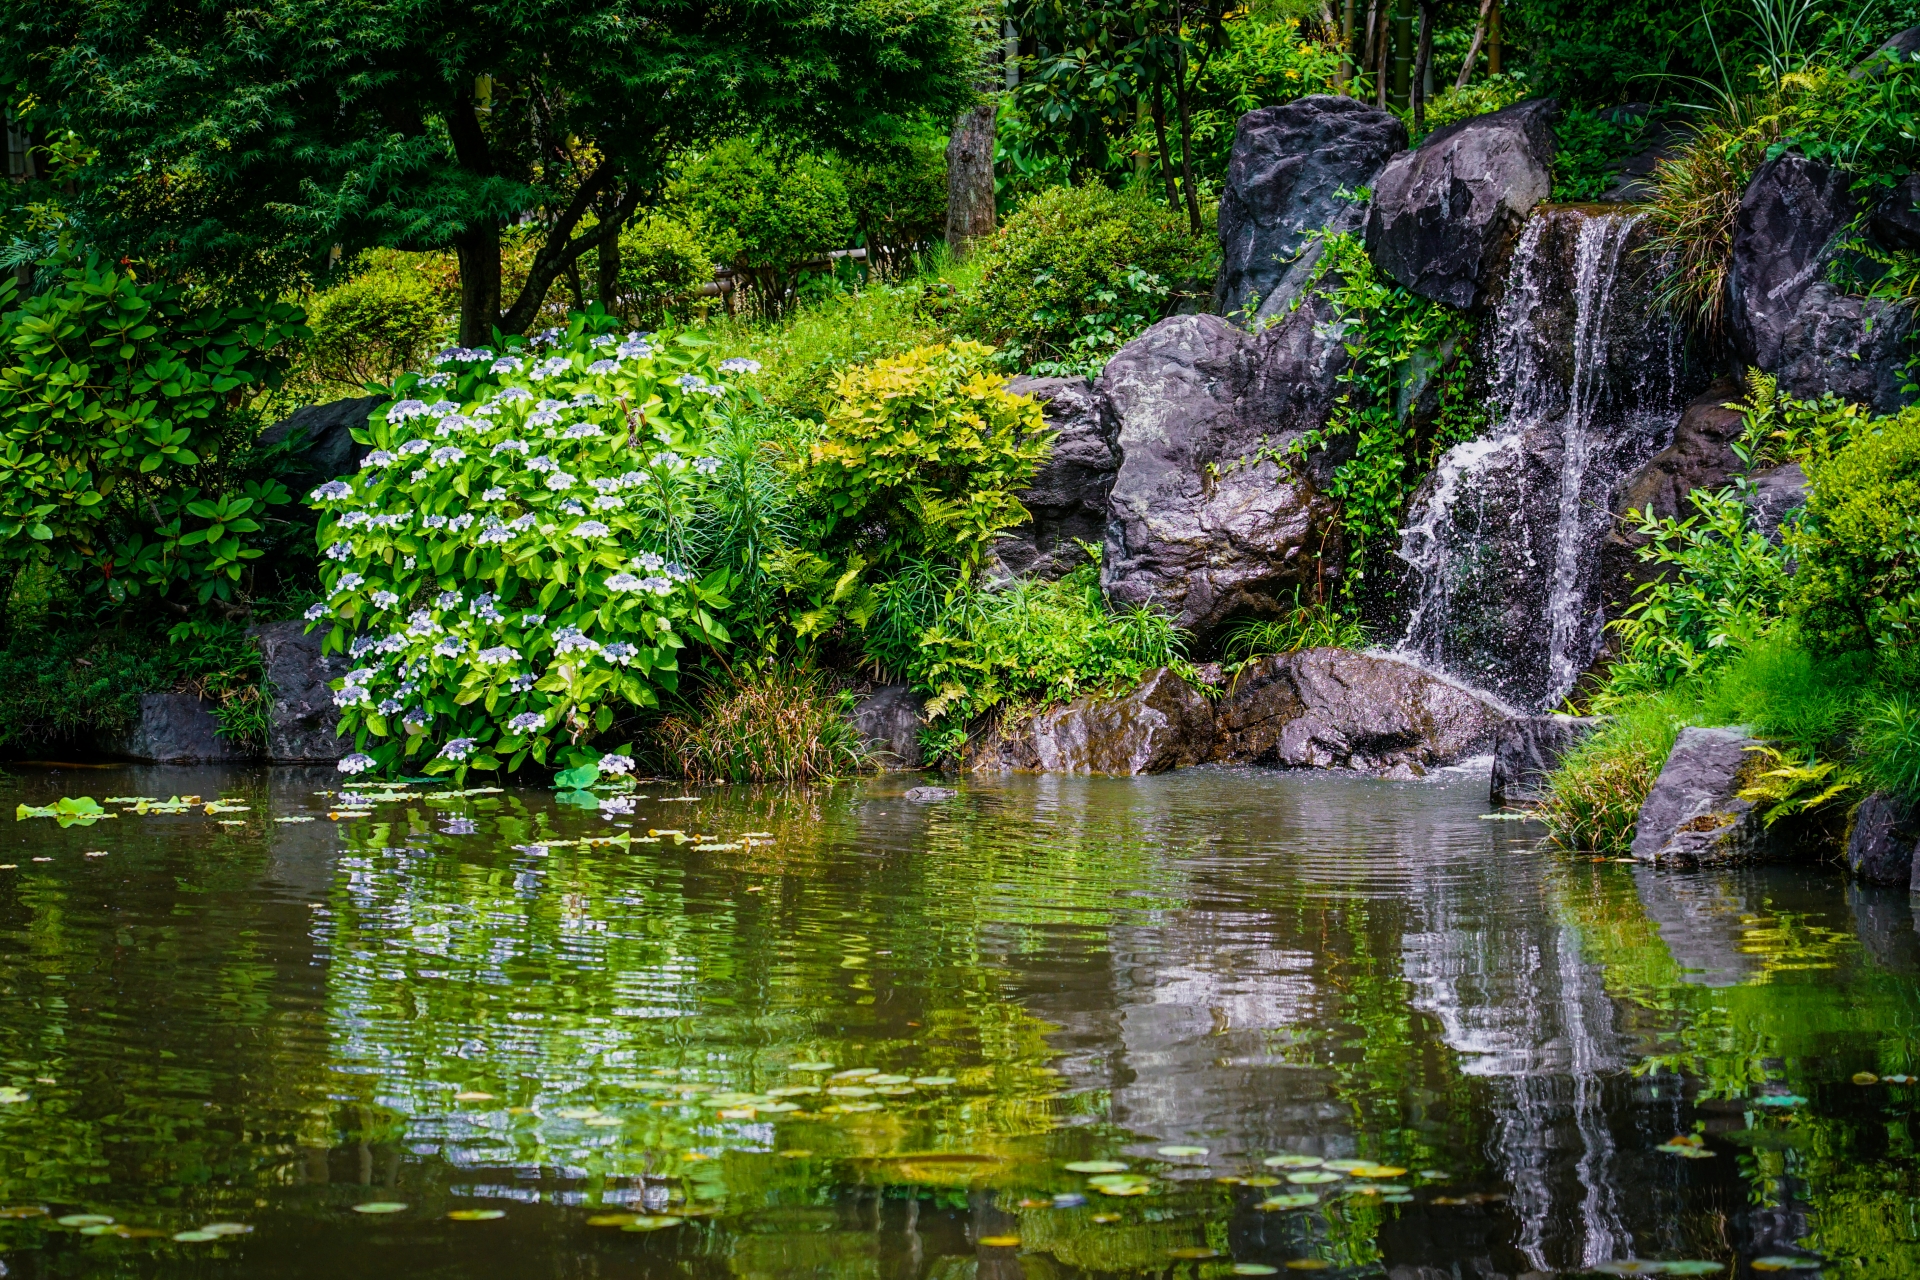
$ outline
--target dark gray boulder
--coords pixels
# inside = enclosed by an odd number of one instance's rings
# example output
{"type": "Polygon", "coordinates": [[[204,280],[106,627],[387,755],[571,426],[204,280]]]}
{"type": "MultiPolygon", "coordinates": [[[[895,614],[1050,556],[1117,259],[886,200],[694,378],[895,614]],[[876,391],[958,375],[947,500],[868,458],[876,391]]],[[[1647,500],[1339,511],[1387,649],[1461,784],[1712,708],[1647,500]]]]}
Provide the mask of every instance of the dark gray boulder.
{"type": "Polygon", "coordinates": [[[906,684],[885,684],[876,687],[856,701],[849,720],[882,770],[916,771],[922,767],[923,757],[918,734],[924,724],[922,700],[906,684]]]}
{"type": "Polygon", "coordinates": [[[1691,865],[1729,865],[1752,861],[1775,852],[1775,840],[1752,803],[1737,794],[1764,760],[1753,750],[1762,744],[1737,728],[1683,728],[1639,812],[1632,852],[1635,859],[1691,865]]]}
{"type": "Polygon", "coordinates": [[[1870,225],[1872,235],[1884,248],[1898,250],[1920,250],[1920,171],[1904,177],[1875,209],[1870,225]]]}
{"type": "Polygon", "coordinates": [[[1098,385],[1115,411],[1121,464],[1110,497],[1101,582],[1111,598],[1124,605],[1152,604],[1176,615],[1180,624],[1206,636],[1236,613],[1274,614],[1339,558],[1339,543],[1330,530],[1334,507],[1315,489],[1311,457],[1296,467],[1286,452],[1302,433],[1325,424],[1345,357],[1338,338],[1319,323],[1320,309],[1310,304],[1255,337],[1210,314],[1165,319],[1120,351],[1107,365],[1098,385]]]}
{"type": "Polygon", "coordinates": [[[1897,885],[1868,884],[1857,881],[1846,886],[1846,897],[1852,913],[1855,934],[1862,948],[1877,968],[1890,973],[1907,976],[1920,972],[1920,931],[1916,930],[1915,907],[1904,881],[1897,885]]]}
{"type": "Polygon", "coordinates": [[[1008,390],[1038,400],[1049,425],[1055,429],[1051,455],[1030,488],[1018,495],[1033,518],[998,538],[992,551],[1005,575],[1056,579],[1089,559],[1080,542],[1099,544],[1104,537],[1109,495],[1120,465],[1113,414],[1104,394],[1085,378],[1019,378],[1008,383],[1008,390]]]}
{"type": "Polygon", "coordinates": [[[1806,287],[1784,332],[1776,365],[1766,366],[1777,375],[1781,391],[1810,400],[1830,393],[1848,401],[1865,404],[1878,413],[1891,414],[1907,403],[1905,366],[1912,354],[1909,341],[1913,328],[1912,312],[1905,306],[1892,300],[1849,296],[1824,280],[1806,287]]]}
{"type": "Polygon", "coordinates": [[[1908,886],[1913,876],[1916,844],[1920,844],[1920,817],[1909,804],[1888,792],[1875,792],[1862,801],[1855,811],[1845,848],[1848,870],[1858,879],[1868,884],[1908,886]]]}
{"type": "Polygon", "coordinates": [[[322,632],[308,633],[301,621],[285,621],[248,628],[247,634],[261,652],[271,695],[266,756],[275,763],[327,763],[337,761],[351,750],[351,741],[337,735],[339,717],[329,682],[343,678],[352,665],[344,655],[321,656],[322,632]]]}
{"type": "Polygon", "coordinates": [[[1575,717],[1555,714],[1511,717],[1499,726],[1494,740],[1489,801],[1496,805],[1524,804],[1539,801],[1548,793],[1547,781],[1564,756],[1606,722],[1602,717],[1575,717]]]}
{"type": "Polygon", "coordinates": [[[258,758],[220,736],[220,722],[211,714],[211,705],[197,695],[180,693],[151,693],[140,696],[139,718],[131,729],[103,744],[107,755],[144,763],[179,764],[240,762],[258,758]]]}
{"type": "Polygon", "coordinates": [[[1212,758],[1221,762],[1270,766],[1420,771],[1450,764],[1490,748],[1507,714],[1487,698],[1438,678],[1411,664],[1347,650],[1323,648],[1264,658],[1234,676],[1214,712],[1217,739],[1212,758]]]}
{"type": "Polygon", "coordinates": [[[1809,482],[1801,464],[1796,461],[1755,473],[1749,477],[1745,498],[1755,527],[1777,543],[1780,538],[1780,531],[1788,516],[1805,505],[1809,482]]]}
{"type": "Polygon", "coordinates": [[[1859,211],[1846,174],[1833,167],[1790,152],[1760,166],[1744,191],[1736,214],[1728,284],[1732,326],[1743,356],[1769,373],[1780,368],[1799,346],[1787,338],[1799,315],[1803,298],[1818,284],[1842,234],[1859,211]]]}
{"type": "Polygon", "coordinates": [[[1854,79],[1870,78],[1876,80],[1886,73],[1889,63],[1911,61],[1920,51],[1920,26],[1903,30],[1887,40],[1849,75],[1854,79]]]}
{"type": "Polygon", "coordinates": [[[1408,145],[1407,129],[1394,115],[1347,96],[1313,95],[1243,114],[1238,123],[1219,209],[1218,227],[1223,260],[1215,285],[1215,311],[1233,318],[1263,319],[1281,313],[1300,295],[1319,255],[1309,233],[1321,230],[1358,231],[1365,221],[1364,204],[1339,192],[1371,187],[1386,162],[1408,145]]]}
{"type": "Polygon", "coordinates": [[[263,448],[286,443],[293,465],[286,478],[297,502],[304,502],[309,490],[325,481],[355,473],[371,448],[352,439],[351,431],[364,427],[372,410],[385,401],[383,396],[367,396],[301,408],[283,420],[264,429],[257,442],[263,448]]]}
{"type": "Polygon", "coordinates": [[[972,771],[1033,771],[1046,773],[1132,775],[1157,773],[1202,763],[1210,758],[1214,741],[1212,703],[1167,668],[1149,673],[1133,691],[1122,697],[1082,697],[1062,707],[1006,720],[983,742],[968,749],[967,766],[972,771]]]}
{"type": "Polygon", "coordinates": [[[1366,226],[1367,250],[1387,274],[1414,293],[1464,309],[1477,309],[1488,301],[1528,213],[1549,196],[1555,143],[1551,125],[1558,104],[1542,98],[1435,130],[1418,148],[1392,159],[1377,178],[1366,226]]]}

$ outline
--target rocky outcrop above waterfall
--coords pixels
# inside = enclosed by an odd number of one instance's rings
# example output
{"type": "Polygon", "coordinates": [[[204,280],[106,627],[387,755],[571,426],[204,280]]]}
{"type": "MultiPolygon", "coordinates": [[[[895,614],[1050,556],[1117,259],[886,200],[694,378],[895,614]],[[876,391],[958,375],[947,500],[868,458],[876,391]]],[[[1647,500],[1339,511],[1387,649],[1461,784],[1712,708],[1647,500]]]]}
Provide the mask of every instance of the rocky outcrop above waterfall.
{"type": "Polygon", "coordinates": [[[881,771],[918,770],[924,762],[918,736],[924,724],[922,699],[905,684],[884,684],[875,687],[857,699],[848,719],[881,771]]]}
{"type": "Polygon", "coordinates": [[[1488,749],[1506,716],[1502,709],[1487,699],[1400,661],[1337,649],[1313,649],[1259,660],[1236,674],[1215,711],[1217,739],[1212,758],[1225,763],[1396,771],[1406,775],[1453,763],[1488,749]]]}
{"type": "Polygon", "coordinates": [[[1909,803],[1887,792],[1875,792],[1862,801],[1855,812],[1846,847],[1847,868],[1857,879],[1874,884],[1908,886],[1913,878],[1916,845],[1920,843],[1920,816],[1909,803]]]}
{"type": "Polygon", "coordinates": [[[1206,637],[1235,613],[1275,614],[1321,572],[1338,572],[1340,545],[1331,530],[1332,505],[1313,484],[1314,459],[1297,468],[1284,455],[1300,434],[1325,424],[1346,357],[1344,347],[1321,329],[1319,304],[1308,304],[1262,334],[1250,335],[1214,315],[1182,316],[1162,321],[1119,352],[1107,365],[1098,385],[1116,414],[1121,462],[1111,493],[1101,580],[1111,599],[1122,605],[1152,604],[1176,614],[1179,624],[1206,637]]]}
{"type": "Polygon", "coordinates": [[[1557,715],[1516,716],[1501,724],[1494,739],[1489,801],[1497,806],[1535,803],[1547,794],[1549,776],[1557,769],[1562,758],[1606,722],[1604,717],[1577,717],[1557,715]]]}
{"type": "Polygon", "coordinates": [[[1351,193],[1371,186],[1387,161],[1407,146],[1407,129],[1394,115],[1347,96],[1313,95],[1243,114],[1238,123],[1219,209],[1219,239],[1224,260],[1216,280],[1215,311],[1225,316],[1263,319],[1283,312],[1302,291],[1319,253],[1309,236],[1317,230],[1356,231],[1364,224],[1365,208],[1351,193]]]}
{"type": "Polygon", "coordinates": [[[1391,160],[1376,180],[1366,228],[1366,246],[1377,264],[1411,292],[1464,309],[1477,309],[1489,300],[1527,215],[1551,193],[1554,137],[1550,126],[1558,105],[1542,98],[1435,130],[1418,148],[1391,160]]]}
{"type": "Polygon", "coordinates": [[[1006,720],[986,740],[969,749],[966,765],[972,771],[1030,771],[1043,773],[1133,775],[1157,773],[1205,762],[1211,756],[1213,741],[1213,708],[1206,698],[1167,668],[1149,673],[1135,690],[1122,697],[1083,697],[1057,709],[1006,720]]]}
{"type": "Polygon", "coordinates": [[[1050,457],[1029,488],[1018,495],[1032,516],[1028,522],[1011,530],[994,543],[993,553],[1003,574],[1055,579],[1088,560],[1080,542],[1099,544],[1104,536],[1109,495],[1120,463],[1113,416],[1105,395],[1085,378],[1020,378],[1009,381],[1008,390],[1040,402],[1048,425],[1055,430],[1050,457]]]}
{"type": "Polygon", "coordinates": [[[1790,152],[1762,165],[1747,186],[1736,215],[1728,284],[1732,324],[1741,357],[1777,376],[1782,391],[1805,399],[1829,393],[1890,413],[1900,406],[1911,319],[1905,308],[1882,299],[1852,298],[1822,278],[1860,210],[1848,175],[1834,167],[1790,152]]]}
{"type": "Polygon", "coordinates": [[[1766,826],[1758,809],[1738,794],[1765,760],[1753,750],[1763,744],[1737,729],[1688,727],[1681,731],[1653,787],[1639,812],[1632,852],[1635,859],[1690,865],[1727,865],[1757,860],[1776,852],[1776,830],[1766,826]]]}

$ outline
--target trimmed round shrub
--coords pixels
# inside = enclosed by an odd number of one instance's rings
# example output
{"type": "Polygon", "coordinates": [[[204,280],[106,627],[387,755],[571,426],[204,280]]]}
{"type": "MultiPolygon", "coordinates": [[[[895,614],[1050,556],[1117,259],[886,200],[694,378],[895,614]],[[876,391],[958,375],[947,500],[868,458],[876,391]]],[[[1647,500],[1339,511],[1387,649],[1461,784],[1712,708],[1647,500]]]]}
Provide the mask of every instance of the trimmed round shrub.
{"type": "Polygon", "coordinates": [[[656,213],[628,224],[620,233],[619,290],[636,315],[657,320],[712,279],[714,256],[712,246],[695,226],[666,214],[656,213]]]}
{"type": "Polygon", "coordinates": [[[313,335],[308,349],[313,370],[331,381],[355,386],[386,382],[409,366],[417,366],[428,352],[441,324],[443,301],[430,279],[412,268],[406,257],[391,251],[378,251],[361,264],[363,268],[340,284],[315,295],[307,306],[308,323],[313,335]]]}
{"type": "Polygon", "coordinates": [[[334,696],[357,749],[341,770],[397,767],[463,776],[468,768],[517,768],[525,760],[583,765],[600,757],[583,744],[612,725],[616,703],[656,707],[659,692],[675,688],[678,650],[689,642],[724,643],[725,570],[698,581],[690,570],[689,525],[708,502],[721,462],[709,455],[734,361],[713,367],[700,340],[595,333],[577,316],[569,327],[501,351],[457,349],[441,353],[433,376],[403,375],[390,402],[356,435],[373,447],[357,476],[318,487],[325,601],[308,611],[309,622],[329,626],[322,651],[348,653],[356,662],[334,696]]]}
{"type": "Polygon", "coordinates": [[[848,195],[836,166],[826,158],[806,153],[782,154],[751,139],[737,138],[720,144],[690,165],[680,186],[681,196],[688,207],[700,214],[713,232],[715,255],[753,283],[762,310],[773,315],[783,311],[801,262],[844,246],[853,235],[854,221],[848,195]]]}
{"type": "Polygon", "coordinates": [[[1793,578],[1793,603],[1808,639],[1825,651],[1912,645],[1920,636],[1920,407],[1910,407],[1894,417],[1877,420],[1870,428],[1857,428],[1851,441],[1827,457],[1811,456],[1805,463],[1810,482],[1806,510],[1791,544],[1798,563],[1793,578]]]}
{"type": "Polygon", "coordinates": [[[908,265],[912,251],[944,236],[947,205],[946,138],[941,135],[931,135],[911,140],[873,160],[847,166],[844,178],[856,226],[869,252],[869,266],[884,273],[898,273],[908,265]]]}
{"type": "Polygon", "coordinates": [[[1050,188],[1023,204],[981,249],[978,297],[969,324],[975,335],[1004,348],[1003,359],[1022,368],[1039,360],[1066,361],[1086,353],[1115,349],[1155,320],[1171,282],[1194,268],[1206,248],[1188,234],[1184,216],[1147,200],[1094,185],[1050,188]]]}

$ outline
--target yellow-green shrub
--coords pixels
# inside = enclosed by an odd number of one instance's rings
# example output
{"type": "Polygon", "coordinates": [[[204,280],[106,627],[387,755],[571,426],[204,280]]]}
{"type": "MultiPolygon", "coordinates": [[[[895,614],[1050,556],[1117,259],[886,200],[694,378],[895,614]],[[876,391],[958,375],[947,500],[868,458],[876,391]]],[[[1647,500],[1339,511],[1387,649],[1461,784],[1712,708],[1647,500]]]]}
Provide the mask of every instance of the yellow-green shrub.
{"type": "Polygon", "coordinates": [[[1790,543],[1798,563],[1793,579],[1793,602],[1806,636],[1824,651],[1910,645],[1920,636],[1920,406],[1856,428],[1849,442],[1828,456],[1810,455],[1805,464],[1810,483],[1806,513],[1790,543]]]}
{"type": "Polygon", "coordinates": [[[413,269],[409,259],[415,256],[391,251],[377,251],[363,259],[348,280],[315,295],[306,309],[313,336],[308,350],[311,370],[327,381],[357,388],[369,383],[385,383],[406,369],[420,367],[448,309],[429,277],[413,269]]]}

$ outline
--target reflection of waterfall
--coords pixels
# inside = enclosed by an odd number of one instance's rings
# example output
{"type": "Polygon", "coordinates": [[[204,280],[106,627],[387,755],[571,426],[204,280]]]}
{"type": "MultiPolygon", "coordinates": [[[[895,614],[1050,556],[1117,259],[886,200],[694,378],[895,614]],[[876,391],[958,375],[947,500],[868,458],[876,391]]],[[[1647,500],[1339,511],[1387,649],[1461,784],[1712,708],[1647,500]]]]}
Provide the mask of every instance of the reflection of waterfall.
{"type": "Polygon", "coordinates": [[[1680,334],[1653,305],[1654,267],[1637,250],[1642,214],[1553,207],[1534,216],[1520,239],[1488,342],[1495,360],[1493,426],[1488,436],[1450,449],[1415,502],[1400,553],[1411,569],[1415,601],[1402,650],[1526,707],[1549,707],[1563,697],[1599,650],[1602,624],[1597,549],[1608,528],[1608,495],[1616,481],[1663,445],[1675,421],[1679,392],[1680,334]]]}

